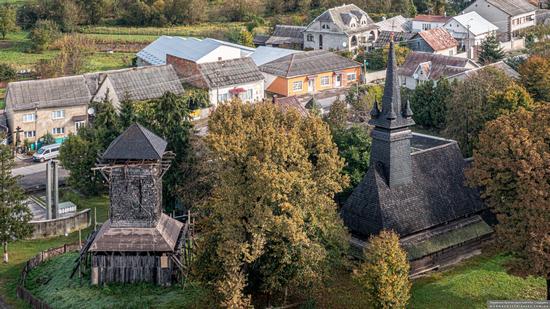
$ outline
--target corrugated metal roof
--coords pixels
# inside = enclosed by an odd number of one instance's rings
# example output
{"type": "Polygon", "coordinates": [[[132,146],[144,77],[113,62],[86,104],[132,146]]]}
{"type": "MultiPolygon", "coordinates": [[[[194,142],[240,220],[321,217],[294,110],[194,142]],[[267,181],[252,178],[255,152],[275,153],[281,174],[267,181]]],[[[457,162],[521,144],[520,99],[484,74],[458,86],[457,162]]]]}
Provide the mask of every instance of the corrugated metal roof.
{"type": "Polygon", "coordinates": [[[166,64],[166,55],[170,54],[187,60],[196,61],[203,57],[217,48],[221,46],[226,46],[239,49],[241,50],[241,56],[246,56],[253,52],[254,48],[208,38],[202,40],[194,37],[183,37],[161,36],[135,55],[140,58],[153,65],[166,64]]]}
{"type": "Polygon", "coordinates": [[[493,24],[474,11],[468,13],[456,16],[451,19],[454,20],[465,28],[470,30],[471,34],[478,35],[498,30],[498,27],[493,24]]]}
{"type": "Polygon", "coordinates": [[[508,14],[512,16],[520,15],[532,12],[534,13],[538,8],[534,6],[526,0],[485,0],[489,3],[503,11],[508,14]]]}
{"type": "Polygon", "coordinates": [[[242,58],[221,61],[199,64],[199,69],[203,78],[210,88],[235,85],[259,81],[264,80],[264,77],[258,69],[258,68],[250,57],[242,58]]]}
{"type": "Polygon", "coordinates": [[[250,56],[256,65],[260,66],[264,64],[278,59],[288,55],[302,52],[297,50],[279,48],[273,47],[263,46],[259,46],[254,53],[253,52],[250,56]]]}
{"type": "Polygon", "coordinates": [[[359,63],[331,52],[322,50],[318,50],[314,51],[310,51],[288,55],[260,66],[260,71],[273,75],[287,77],[300,76],[346,69],[347,68],[360,67],[359,63]]]}

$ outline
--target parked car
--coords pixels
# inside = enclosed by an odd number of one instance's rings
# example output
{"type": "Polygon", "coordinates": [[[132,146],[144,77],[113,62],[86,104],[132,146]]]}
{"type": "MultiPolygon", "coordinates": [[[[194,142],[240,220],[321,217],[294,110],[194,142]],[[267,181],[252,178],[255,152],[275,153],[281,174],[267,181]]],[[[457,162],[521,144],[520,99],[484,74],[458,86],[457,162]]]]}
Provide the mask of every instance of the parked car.
{"type": "Polygon", "coordinates": [[[59,151],[61,144],[50,144],[52,145],[47,145],[40,148],[33,156],[33,161],[40,162],[42,162],[56,158],[59,156],[59,151]]]}

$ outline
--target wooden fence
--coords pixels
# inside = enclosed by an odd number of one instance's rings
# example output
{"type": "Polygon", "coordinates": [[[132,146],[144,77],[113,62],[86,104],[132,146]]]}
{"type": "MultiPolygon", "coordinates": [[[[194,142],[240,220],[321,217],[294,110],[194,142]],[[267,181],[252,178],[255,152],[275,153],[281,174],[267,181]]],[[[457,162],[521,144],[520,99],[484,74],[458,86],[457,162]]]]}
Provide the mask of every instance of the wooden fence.
{"type": "Polygon", "coordinates": [[[30,271],[35,268],[39,265],[48,260],[54,257],[71,251],[75,251],[80,248],[80,244],[76,243],[74,244],[66,244],[61,247],[53,248],[43,251],[27,261],[24,267],[21,272],[20,277],[19,283],[16,289],[17,297],[28,303],[32,308],[39,309],[50,309],[51,307],[44,302],[37,298],[29,291],[24,287],[27,276],[30,271]]]}

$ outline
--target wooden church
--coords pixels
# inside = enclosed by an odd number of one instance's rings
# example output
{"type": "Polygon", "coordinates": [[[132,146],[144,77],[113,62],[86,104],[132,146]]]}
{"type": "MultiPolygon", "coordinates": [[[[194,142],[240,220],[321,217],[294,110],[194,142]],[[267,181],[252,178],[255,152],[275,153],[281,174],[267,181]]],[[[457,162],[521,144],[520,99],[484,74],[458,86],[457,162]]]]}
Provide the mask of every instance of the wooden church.
{"type": "Polygon", "coordinates": [[[481,200],[477,190],[466,186],[464,172],[467,162],[463,157],[456,141],[420,134],[412,133],[411,128],[414,124],[413,113],[408,102],[402,104],[393,40],[390,44],[386,81],[381,108],[376,101],[372,110],[369,124],[373,126],[370,166],[363,180],[354,190],[342,209],[341,214],[345,224],[353,232],[352,245],[357,249],[362,249],[370,235],[377,234],[382,230],[392,230],[400,235],[400,242],[408,253],[413,274],[453,263],[476,252],[484,240],[491,236],[493,230],[487,222],[491,217],[481,200]]]}
{"type": "Polygon", "coordinates": [[[91,257],[91,284],[101,284],[115,282],[125,283],[150,282],[160,285],[171,285],[179,260],[183,223],[171,218],[162,212],[162,176],[169,167],[173,154],[166,151],[167,142],[139,124],[134,124],[113,141],[103,154],[102,161],[95,169],[100,171],[109,183],[110,204],[109,217],[93,237],[87,250],[91,257]]]}

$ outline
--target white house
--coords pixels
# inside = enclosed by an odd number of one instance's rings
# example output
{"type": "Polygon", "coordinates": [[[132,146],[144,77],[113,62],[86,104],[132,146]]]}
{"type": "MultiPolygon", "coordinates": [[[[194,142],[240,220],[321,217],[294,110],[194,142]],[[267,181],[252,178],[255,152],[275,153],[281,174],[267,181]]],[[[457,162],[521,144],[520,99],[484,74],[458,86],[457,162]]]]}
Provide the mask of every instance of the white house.
{"type": "Polygon", "coordinates": [[[204,39],[199,39],[191,37],[183,37],[161,36],[136,54],[138,66],[157,65],[166,64],[166,58],[168,54],[192,61],[196,63],[203,63],[240,58],[248,56],[253,53],[256,49],[240,45],[213,39],[208,38],[204,39]]]}
{"type": "Polygon", "coordinates": [[[537,7],[533,5],[526,0],[477,0],[464,10],[465,13],[474,12],[474,11],[493,24],[498,27],[498,33],[501,41],[509,41],[518,36],[520,30],[528,28],[536,25],[536,13],[537,7]]]}
{"type": "Polygon", "coordinates": [[[474,11],[468,13],[452,17],[443,27],[459,42],[460,49],[470,51],[472,46],[479,46],[488,36],[495,35],[498,29],[499,28],[474,11]]]}
{"type": "Polygon", "coordinates": [[[411,52],[398,72],[402,86],[412,90],[416,88],[419,83],[431,80],[436,82],[443,78],[447,78],[479,67],[476,63],[469,59],[424,52],[411,52]]]}
{"type": "Polygon", "coordinates": [[[421,15],[417,15],[412,21],[411,19],[411,32],[419,32],[433,29],[441,27],[450,19],[450,17],[438,15],[421,15]]]}
{"type": "Polygon", "coordinates": [[[281,48],[266,46],[258,46],[254,52],[250,56],[254,62],[258,67],[264,64],[278,59],[294,53],[300,53],[301,51],[290,49],[281,48]]]}
{"type": "Polygon", "coordinates": [[[354,4],[335,7],[327,10],[312,21],[303,32],[304,38],[304,49],[315,49],[338,50],[353,51],[360,47],[370,48],[376,40],[378,36],[378,27],[369,16],[366,12],[361,9],[354,4]]]}

